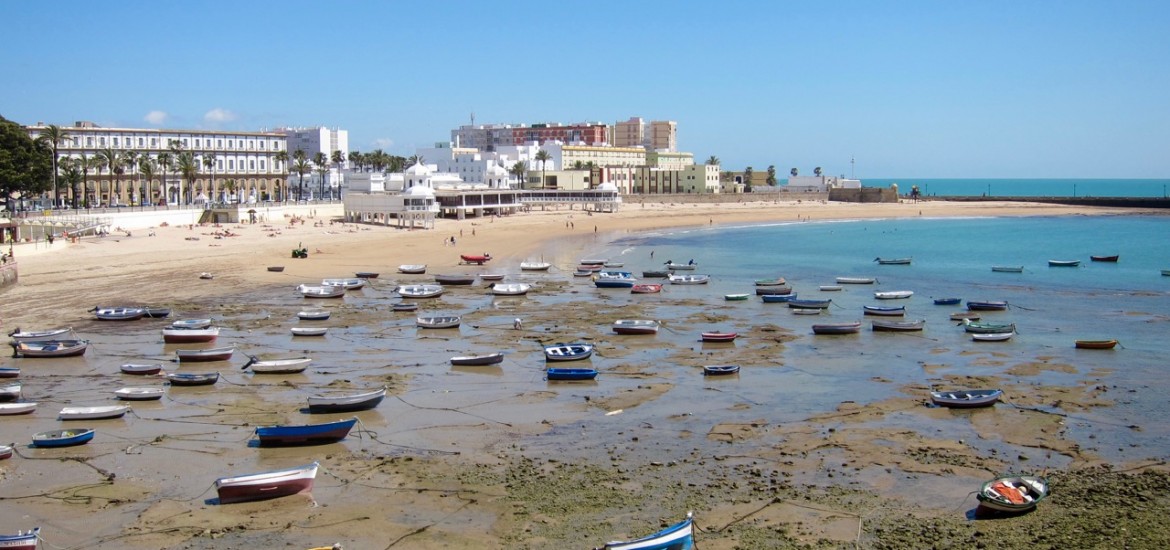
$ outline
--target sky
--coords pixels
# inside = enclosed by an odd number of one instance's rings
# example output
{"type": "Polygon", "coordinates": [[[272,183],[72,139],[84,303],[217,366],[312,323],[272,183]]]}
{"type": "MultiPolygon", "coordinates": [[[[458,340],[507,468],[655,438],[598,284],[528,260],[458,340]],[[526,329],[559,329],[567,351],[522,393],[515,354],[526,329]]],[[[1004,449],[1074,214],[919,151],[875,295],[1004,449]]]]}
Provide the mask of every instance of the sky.
{"type": "Polygon", "coordinates": [[[697,163],[715,155],[725,170],[778,168],[868,178],[1169,178],[1170,167],[1170,1],[1148,0],[831,1],[497,1],[90,1],[0,1],[4,35],[0,40],[0,116],[17,122],[68,125],[83,119],[107,127],[216,129],[254,131],[285,126],[328,126],[349,130],[350,150],[381,150],[403,156],[450,139],[451,130],[475,118],[476,124],[615,122],[633,118],[677,121],[679,149],[694,153],[697,163]]]}

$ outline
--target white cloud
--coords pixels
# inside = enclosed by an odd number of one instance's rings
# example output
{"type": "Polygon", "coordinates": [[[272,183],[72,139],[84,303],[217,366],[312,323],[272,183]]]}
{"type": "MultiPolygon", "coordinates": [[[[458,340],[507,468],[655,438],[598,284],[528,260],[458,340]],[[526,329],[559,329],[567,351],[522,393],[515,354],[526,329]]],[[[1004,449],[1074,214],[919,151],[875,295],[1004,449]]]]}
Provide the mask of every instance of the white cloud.
{"type": "Polygon", "coordinates": [[[375,149],[382,149],[384,150],[389,149],[393,146],[394,142],[391,138],[377,138],[372,141],[372,144],[375,149]]]}
{"type": "Polygon", "coordinates": [[[213,124],[228,122],[234,121],[237,117],[234,113],[226,109],[220,108],[215,108],[205,113],[204,118],[205,122],[213,124]]]}
{"type": "Polygon", "coordinates": [[[144,118],[145,121],[153,125],[161,125],[165,122],[168,117],[168,115],[165,111],[154,110],[147,113],[144,118]]]}

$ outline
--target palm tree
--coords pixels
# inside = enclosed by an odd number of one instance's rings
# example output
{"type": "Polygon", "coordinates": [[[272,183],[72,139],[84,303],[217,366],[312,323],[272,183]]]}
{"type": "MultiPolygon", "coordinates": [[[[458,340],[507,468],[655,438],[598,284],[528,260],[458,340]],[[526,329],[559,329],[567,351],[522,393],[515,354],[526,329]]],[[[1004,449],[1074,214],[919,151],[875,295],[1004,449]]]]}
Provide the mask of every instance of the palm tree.
{"type": "Polygon", "coordinates": [[[752,181],[753,171],[752,167],[748,166],[744,171],[743,176],[744,183],[750,186],[752,181]]]}
{"type": "Polygon", "coordinates": [[[510,174],[515,175],[519,183],[519,188],[523,189],[528,169],[527,164],[522,161],[517,161],[509,170],[510,174]]]}
{"type": "Polygon", "coordinates": [[[171,154],[167,152],[162,152],[157,156],[156,161],[161,169],[160,182],[160,195],[165,202],[169,203],[170,198],[168,195],[166,185],[166,178],[174,164],[174,160],[171,154]]]}
{"type": "Polygon", "coordinates": [[[767,179],[766,183],[770,186],[776,186],[778,182],[776,176],[776,169],[774,165],[769,165],[767,172],[767,179]]]}
{"type": "Polygon", "coordinates": [[[410,167],[416,164],[425,164],[425,158],[421,156],[416,154],[408,158],[407,163],[410,167]]]}
{"type": "Polygon", "coordinates": [[[71,157],[67,157],[61,161],[62,174],[66,183],[70,186],[73,208],[77,208],[77,203],[78,185],[83,179],[81,168],[81,160],[71,157]]]}
{"type": "Polygon", "coordinates": [[[96,152],[96,157],[100,163],[99,168],[99,176],[101,168],[109,170],[111,180],[113,184],[113,195],[116,196],[120,193],[120,186],[119,177],[124,171],[123,165],[124,159],[120,151],[116,150],[111,147],[107,147],[96,152]]]}
{"type": "Polygon", "coordinates": [[[210,175],[210,188],[209,197],[214,197],[215,191],[216,191],[214,179],[217,157],[214,153],[205,153],[202,158],[202,164],[204,168],[206,168],[210,175]]]}
{"type": "Polygon", "coordinates": [[[303,190],[303,182],[304,174],[311,171],[311,164],[307,161],[305,151],[298,149],[293,153],[293,171],[299,174],[299,179],[297,193],[297,199],[298,201],[302,200],[303,190]]]}
{"type": "MultiPolygon", "coordinates": [[[[89,189],[88,172],[92,169],[98,169],[99,161],[97,158],[88,156],[83,152],[78,159],[78,165],[81,171],[82,178],[80,183],[85,190],[89,189]]],[[[75,189],[74,196],[74,208],[78,208],[78,197],[79,193],[75,189]]],[[[87,193],[83,202],[88,208],[89,204],[89,196],[87,193]]]]}
{"type": "Polygon", "coordinates": [[[59,202],[58,180],[59,146],[72,136],[58,125],[48,125],[38,139],[51,149],[53,157],[52,174],[53,178],[52,183],[53,187],[54,207],[58,206],[59,202]]]}
{"type": "Polygon", "coordinates": [[[325,176],[328,172],[329,157],[323,152],[319,151],[312,156],[312,162],[315,166],[317,172],[320,177],[319,188],[319,192],[317,198],[319,201],[324,195],[325,176]]]}
{"type": "Polygon", "coordinates": [[[822,176],[822,167],[818,166],[814,168],[814,175],[818,177],[822,176]]]}
{"type": "Polygon", "coordinates": [[[289,161],[289,156],[287,151],[282,150],[275,153],[273,160],[278,163],[277,170],[284,170],[283,166],[289,161]]]}
{"type": "Polygon", "coordinates": [[[793,177],[797,177],[799,173],[799,172],[797,168],[793,167],[790,171],[790,175],[793,177]]]}
{"type": "Polygon", "coordinates": [[[541,162],[541,170],[542,174],[541,183],[541,189],[545,188],[546,183],[545,178],[546,165],[547,161],[552,158],[550,153],[543,149],[541,149],[535,154],[534,160],[541,162]]]}
{"type": "MultiPolygon", "coordinates": [[[[341,166],[346,160],[346,154],[339,150],[334,150],[331,156],[331,160],[337,169],[337,194],[339,199],[340,197],[342,178],[342,170],[341,166]]],[[[332,185],[330,191],[330,198],[333,198],[332,185]]]]}
{"type": "Polygon", "coordinates": [[[348,160],[353,166],[353,168],[359,171],[364,171],[364,158],[362,153],[358,150],[354,150],[349,152],[347,156],[348,160]]]}
{"type": "Polygon", "coordinates": [[[719,165],[720,163],[720,159],[712,154],[707,160],[705,164],[708,165],[719,165]]]}
{"type": "MultiPolygon", "coordinates": [[[[181,189],[181,194],[185,196],[185,204],[193,204],[193,189],[194,181],[199,173],[199,162],[195,159],[193,151],[181,151],[176,158],[177,170],[181,175],[186,184],[181,189]]],[[[182,197],[180,202],[183,202],[182,197]]]]}
{"type": "Polygon", "coordinates": [[[401,156],[394,155],[389,157],[387,164],[388,171],[395,173],[401,172],[404,170],[406,162],[406,158],[401,156]]]}
{"type": "Polygon", "coordinates": [[[235,180],[230,178],[224,182],[223,186],[226,191],[237,201],[235,202],[240,202],[236,196],[237,185],[235,180]]]}
{"type": "Polygon", "coordinates": [[[146,184],[142,184],[140,177],[140,205],[146,205],[148,196],[147,187],[152,185],[153,178],[157,175],[157,164],[148,156],[144,154],[138,164],[139,172],[140,176],[145,178],[146,184]]]}
{"type": "MultiPolygon", "coordinates": [[[[131,150],[126,152],[123,154],[124,160],[124,165],[128,171],[137,173],[137,169],[140,161],[139,153],[131,150]]],[[[129,188],[129,195],[134,195],[134,187],[132,183],[129,188]]],[[[142,179],[139,175],[139,181],[142,179]]]]}

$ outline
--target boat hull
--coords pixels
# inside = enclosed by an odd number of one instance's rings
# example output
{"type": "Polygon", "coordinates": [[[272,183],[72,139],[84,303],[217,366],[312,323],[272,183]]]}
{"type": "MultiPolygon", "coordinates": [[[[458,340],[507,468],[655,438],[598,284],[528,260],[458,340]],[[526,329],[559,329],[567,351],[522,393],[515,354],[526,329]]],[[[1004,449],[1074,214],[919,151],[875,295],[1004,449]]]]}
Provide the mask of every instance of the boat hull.
{"type": "Polygon", "coordinates": [[[82,429],[75,429],[55,430],[38,433],[33,436],[33,446],[38,447],[53,448],[74,446],[84,444],[92,440],[95,434],[93,429],[84,428],[82,429]]]}
{"type": "Polygon", "coordinates": [[[292,426],[283,425],[260,427],[256,428],[256,436],[261,446],[308,446],[334,443],[345,438],[359,419],[355,418],[328,423],[292,426]]]}
{"type": "Polygon", "coordinates": [[[981,507],[1000,512],[1015,513],[1023,513],[1033,509],[1049,495],[1049,485],[1045,479],[1034,476],[1007,476],[989,481],[984,484],[976,495],[981,507]],[[1015,491],[1018,496],[1014,499],[1005,497],[1009,491],[1015,491]]]}
{"type": "Polygon", "coordinates": [[[617,541],[609,542],[600,550],[690,550],[694,547],[693,538],[693,521],[692,516],[689,512],[685,520],[651,535],[630,541],[617,541]]]}
{"type": "Polygon", "coordinates": [[[173,386],[196,386],[213,385],[217,382],[219,377],[218,373],[197,374],[193,373],[172,373],[167,375],[168,382],[173,386]]]}
{"type": "Polygon", "coordinates": [[[48,340],[46,341],[23,341],[13,343],[14,356],[29,358],[52,358],[81,356],[87,351],[88,341],[82,340],[48,340]]]}
{"type": "Polygon", "coordinates": [[[589,380],[595,379],[599,373],[594,369],[551,368],[546,370],[546,376],[548,380],[574,381],[589,380]]]}
{"type": "Polygon", "coordinates": [[[717,366],[703,366],[703,374],[709,376],[725,376],[739,373],[740,369],[739,365],[721,365],[717,366]]]}
{"type": "Polygon", "coordinates": [[[857,322],[855,323],[843,323],[821,324],[814,324],[812,327],[814,334],[823,335],[836,335],[855,334],[860,331],[861,323],[857,322]]]}
{"type": "Polygon", "coordinates": [[[1112,349],[1119,344],[1117,340],[1077,340],[1075,343],[1075,347],[1079,349],[1094,349],[1103,350],[1112,349]]]}
{"type": "Polygon", "coordinates": [[[934,405],[951,408],[973,408],[990,407],[1000,400],[1003,393],[1000,389],[993,390],[967,390],[947,392],[930,392],[931,400],[934,405]]]}
{"type": "Polygon", "coordinates": [[[593,350],[592,346],[584,344],[557,344],[557,345],[545,347],[544,353],[547,361],[553,361],[562,362],[582,360],[589,358],[592,354],[593,350]]]}
{"type": "Polygon", "coordinates": [[[738,333],[710,332],[701,333],[701,340],[704,342],[714,343],[719,342],[732,342],[738,337],[738,333]]]}
{"type": "Polygon", "coordinates": [[[227,478],[219,478],[215,483],[220,504],[225,504],[272,499],[311,491],[319,465],[315,462],[308,465],[292,469],[227,478]]]}
{"type": "Polygon", "coordinates": [[[179,362],[208,362],[229,360],[234,353],[234,348],[211,348],[213,349],[191,350],[177,350],[176,354],[179,362]]]}
{"type": "Polygon", "coordinates": [[[501,363],[505,355],[501,352],[491,353],[491,354],[453,357],[449,360],[452,366],[486,366],[501,363]]]}
{"type": "Polygon", "coordinates": [[[309,413],[351,412],[371,409],[377,406],[384,398],[386,390],[382,389],[372,392],[340,397],[308,397],[309,413]]]}

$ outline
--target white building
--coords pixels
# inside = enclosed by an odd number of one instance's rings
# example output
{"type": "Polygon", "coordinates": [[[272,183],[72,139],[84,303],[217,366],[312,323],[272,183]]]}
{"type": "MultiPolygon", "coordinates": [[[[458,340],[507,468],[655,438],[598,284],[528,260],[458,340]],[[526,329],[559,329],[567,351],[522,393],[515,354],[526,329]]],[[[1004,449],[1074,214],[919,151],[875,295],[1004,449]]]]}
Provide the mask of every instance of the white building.
{"type": "MultiPolygon", "coordinates": [[[[321,126],[309,128],[282,128],[277,131],[285,133],[290,161],[297,150],[303,151],[310,162],[318,152],[324,154],[329,166],[329,171],[327,177],[327,187],[333,190],[335,196],[338,189],[343,186],[343,178],[338,169],[338,163],[333,162],[334,152],[340,152],[341,161],[340,166],[341,173],[350,168],[350,164],[348,160],[348,131],[335,128],[321,126]]],[[[315,186],[311,189],[320,189],[315,186]]]]}
{"type": "Polygon", "coordinates": [[[791,192],[826,192],[831,188],[854,189],[861,188],[861,181],[859,180],[840,177],[821,175],[823,176],[793,176],[788,178],[785,190],[791,192]]]}
{"type": "Polygon", "coordinates": [[[484,151],[469,147],[454,147],[449,143],[436,143],[434,147],[417,149],[415,154],[423,159],[424,163],[432,167],[435,172],[457,174],[463,183],[474,184],[485,184],[493,188],[521,188],[523,184],[523,176],[517,176],[511,172],[514,165],[521,161],[530,170],[537,166],[536,155],[541,148],[534,143],[523,145],[511,145],[497,146],[494,151],[484,151]],[[503,170],[503,181],[500,181],[500,170],[503,170]]]}

